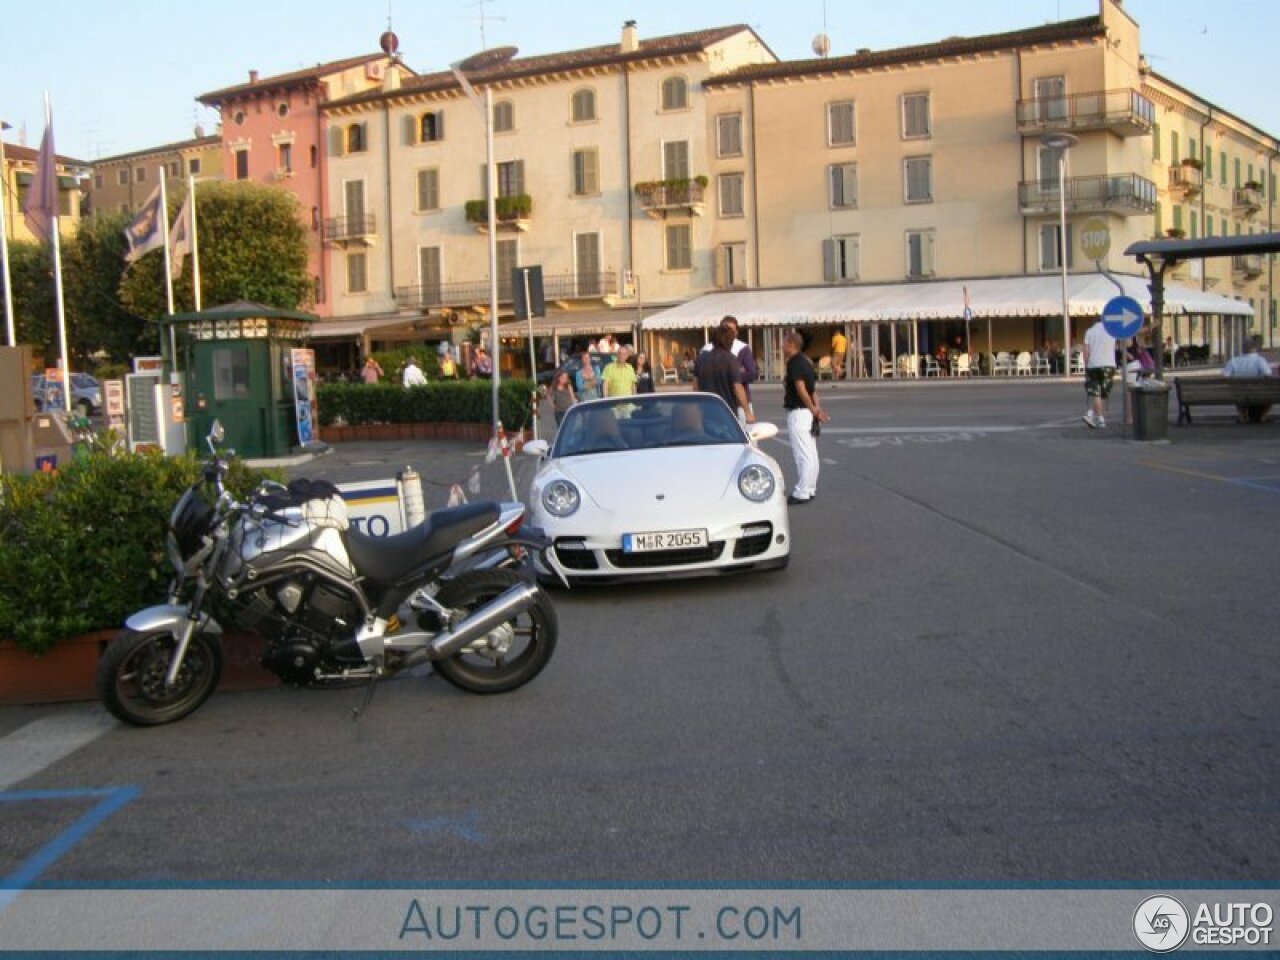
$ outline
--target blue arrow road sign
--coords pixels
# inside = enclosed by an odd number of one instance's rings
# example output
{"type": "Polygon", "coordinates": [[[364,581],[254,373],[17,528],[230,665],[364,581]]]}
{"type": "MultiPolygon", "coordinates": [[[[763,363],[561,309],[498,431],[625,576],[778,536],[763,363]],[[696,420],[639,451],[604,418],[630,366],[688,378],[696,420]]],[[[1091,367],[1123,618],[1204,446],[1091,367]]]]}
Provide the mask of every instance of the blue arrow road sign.
{"type": "Polygon", "coordinates": [[[1108,301],[1103,309],[1102,316],[1104,327],[1114,339],[1127,339],[1135,336],[1142,327],[1144,319],[1143,309],[1135,299],[1125,296],[1118,296],[1108,301]]]}

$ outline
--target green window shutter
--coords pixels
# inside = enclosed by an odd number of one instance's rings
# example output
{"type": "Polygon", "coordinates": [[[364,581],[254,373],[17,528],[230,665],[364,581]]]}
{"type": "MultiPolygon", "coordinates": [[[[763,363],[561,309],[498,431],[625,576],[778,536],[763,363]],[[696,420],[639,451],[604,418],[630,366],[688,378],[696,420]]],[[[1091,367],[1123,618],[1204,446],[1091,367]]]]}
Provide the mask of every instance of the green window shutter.
{"type": "Polygon", "coordinates": [[[1241,185],[1241,162],[1239,156],[1234,159],[1234,186],[1238,189],[1241,185]]]}
{"type": "Polygon", "coordinates": [[[1160,237],[1163,233],[1163,211],[1161,203],[1157,202],[1154,208],[1155,236],[1160,237]]]}
{"type": "Polygon", "coordinates": [[[1212,215],[1206,215],[1205,222],[1205,236],[1210,237],[1214,236],[1214,219],[1212,215]]]}
{"type": "Polygon", "coordinates": [[[1204,178],[1205,182],[1211,181],[1213,174],[1213,150],[1206,144],[1204,148],[1204,178]]]}
{"type": "Polygon", "coordinates": [[[1188,148],[1187,157],[1190,159],[1198,158],[1199,155],[1197,151],[1197,140],[1193,137],[1188,139],[1188,148]]]}
{"type": "Polygon", "coordinates": [[[1153,140],[1152,144],[1153,154],[1153,160],[1157,161],[1161,160],[1161,129],[1159,124],[1155,123],[1152,128],[1153,132],[1153,140]]]}
{"type": "Polygon", "coordinates": [[[1177,131],[1171,131],[1170,136],[1170,163],[1178,163],[1181,158],[1180,153],[1180,148],[1179,135],[1177,131]]]}
{"type": "Polygon", "coordinates": [[[1227,182],[1228,172],[1228,168],[1227,157],[1225,151],[1219,151],[1219,171],[1220,183],[1225,186],[1227,182]]]}
{"type": "Polygon", "coordinates": [[[1181,205],[1175,205],[1173,208],[1173,229],[1182,229],[1183,224],[1182,207],[1181,205]]]}

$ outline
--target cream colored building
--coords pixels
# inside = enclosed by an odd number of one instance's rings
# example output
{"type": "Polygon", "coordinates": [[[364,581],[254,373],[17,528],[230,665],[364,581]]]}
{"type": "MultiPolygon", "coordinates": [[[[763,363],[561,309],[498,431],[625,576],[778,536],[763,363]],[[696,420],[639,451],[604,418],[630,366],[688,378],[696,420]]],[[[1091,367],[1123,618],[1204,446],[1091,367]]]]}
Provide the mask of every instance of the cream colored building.
{"type": "MultiPolygon", "coordinates": [[[[45,239],[34,237],[27,225],[22,210],[28,188],[34,176],[39,151],[23,145],[4,143],[4,163],[0,173],[0,186],[4,191],[4,221],[2,226],[9,241],[34,242],[45,239]]],[[[82,201],[81,178],[89,166],[78,160],[59,155],[55,158],[58,177],[59,216],[59,235],[75,234],[80,221],[82,201]]]]}
{"type": "Polygon", "coordinates": [[[189,174],[203,180],[223,178],[223,155],[221,135],[204,136],[198,129],[196,138],[101,159],[93,162],[89,193],[89,209],[92,217],[121,212],[132,213],[148,198],[157,185],[162,167],[171,187],[176,180],[185,183],[189,174]]]}
{"type": "MultiPolygon", "coordinates": [[[[510,269],[517,265],[541,264],[548,303],[567,309],[645,302],[674,303],[710,286],[715,229],[714,204],[697,181],[709,172],[706,80],[743,65],[775,60],[765,44],[745,25],[646,40],[628,24],[616,44],[546,56],[507,58],[501,50],[475,59],[464,68],[477,90],[493,92],[499,214],[498,254],[502,312],[510,312],[510,269]]],[[[483,209],[485,141],[484,119],[450,72],[400,78],[393,70],[381,90],[325,104],[328,190],[333,214],[324,236],[333,278],[334,317],[416,318],[438,324],[442,318],[476,322],[488,313],[488,243],[483,209]]]]}

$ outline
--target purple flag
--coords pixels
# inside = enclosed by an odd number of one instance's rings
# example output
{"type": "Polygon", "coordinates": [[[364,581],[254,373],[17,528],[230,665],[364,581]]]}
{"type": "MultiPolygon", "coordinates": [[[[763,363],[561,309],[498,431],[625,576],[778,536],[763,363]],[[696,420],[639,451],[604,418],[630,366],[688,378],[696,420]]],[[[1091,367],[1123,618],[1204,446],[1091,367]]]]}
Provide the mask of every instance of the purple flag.
{"type": "Polygon", "coordinates": [[[38,240],[50,239],[52,235],[52,223],[58,209],[58,183],[53,129],[51,123],[45,129],[37,159],[35,172],[26,196],[23,209],[27,226],[38,240]]]}

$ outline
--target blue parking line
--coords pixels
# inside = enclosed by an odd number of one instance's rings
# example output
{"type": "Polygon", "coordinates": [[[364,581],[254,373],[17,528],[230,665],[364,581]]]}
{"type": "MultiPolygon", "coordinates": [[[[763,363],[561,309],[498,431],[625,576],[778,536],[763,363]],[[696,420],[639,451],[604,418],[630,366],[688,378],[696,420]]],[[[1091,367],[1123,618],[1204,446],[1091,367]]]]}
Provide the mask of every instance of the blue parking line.
{"type": "Polygon", "coordinates": [[[131,786],[108,788],[0,792],[0,803],[81,799],[98,797],[102,798],[96,805],[38,850],[9,875],[0,879],[0,911],[4,910],[21,892],[37,880],[41,874],[78,844],[103,822],[141,794],[139,788],[131,786]]]}

